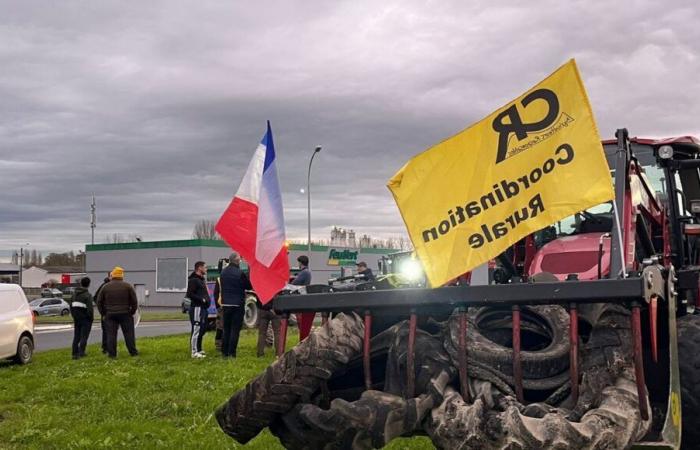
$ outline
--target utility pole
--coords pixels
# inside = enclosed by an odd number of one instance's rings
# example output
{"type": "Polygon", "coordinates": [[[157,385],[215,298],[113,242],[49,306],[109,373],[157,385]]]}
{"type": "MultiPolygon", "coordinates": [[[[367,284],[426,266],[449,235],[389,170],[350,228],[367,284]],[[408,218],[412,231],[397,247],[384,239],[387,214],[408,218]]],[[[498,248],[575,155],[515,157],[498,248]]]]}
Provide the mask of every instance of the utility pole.
{"type": "Polygon", "coordinates": [[[91,225],[90,223],[91,231],[91,244],[95,245],[94,244],[94,235],[96,224],[96,206],[94,192],[92,196],[91,211],[91,225]]]}

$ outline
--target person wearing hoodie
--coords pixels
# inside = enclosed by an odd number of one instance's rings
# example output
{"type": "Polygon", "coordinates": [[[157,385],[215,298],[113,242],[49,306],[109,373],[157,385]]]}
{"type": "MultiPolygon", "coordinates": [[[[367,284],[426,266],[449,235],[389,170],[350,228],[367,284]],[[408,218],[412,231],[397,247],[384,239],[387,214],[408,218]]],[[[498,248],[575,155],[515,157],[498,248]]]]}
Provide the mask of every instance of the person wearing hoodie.
{"type": "Polygon", "coordinates": [[[202,340],[206,330],[208,311],[210,299],[206,284],[206,277],[207,269],[205,261],[197,261],[191,274],[188,279],[187,291],[186,295],[190,300],[189,316],[191,324],[191,331],[190,348],[192,358],[204,358],[205,354],[202,350],[202,340]]]}
{"type": "Polygon", "coordinates": [[[80,281],[80,286],[76,288],[73,294],[70,309],[74,324],[74,335],[72,345],[72,358],[77,359],[86,356],[85,349],[92,325],[94,316],[93,301],[92,295],[89,293],[88,289],[91,280],[87,277],[83,277],[80,281]]]}
{"type": "Polygon", "coordinates": [[[117,340],[118,328],[121,328],[125,343],[131,356],[137,356],[138,352],[135,343],[135,326],[133,317],[137,310],[138,304],[136,294],[132,286],[124,280],[124,269],[116,265],[111,273],[111,281],[103,286],[96,298],[98,309],[104,318],[107,334],[107,353],[109,358],[117,358],[117,340]]]}

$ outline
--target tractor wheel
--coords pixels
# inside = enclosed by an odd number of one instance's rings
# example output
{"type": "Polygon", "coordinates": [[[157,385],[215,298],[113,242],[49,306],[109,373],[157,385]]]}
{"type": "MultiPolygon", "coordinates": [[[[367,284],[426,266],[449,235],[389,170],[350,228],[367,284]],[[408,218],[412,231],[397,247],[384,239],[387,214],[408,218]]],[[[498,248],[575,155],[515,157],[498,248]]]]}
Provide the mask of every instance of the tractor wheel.
{"type": "Polygon", "coordinates": [[[244,317],[244,325],[249,329],[257,329],[258,325],[259,317],[258,311],[257,298],[253,295],[247,295],[245,299],[244,308],[245,306],[244,317]]]}
{"type": "Polygon", "coordinates": [[[311,333],[309,337],[294,347],[269,366],[263,374],[254,379],[216,410],[215,416],[222,430],[242,444],[246,443],[281,415],[286,413],[299,403],[308,403],[312,395],[337,371],[342,368],[362,350],[363,322],[357,315],[340,314],[325,326],[311,333]]]}
{"type": "Polygon", "coordinates": [[[700,408],[700,354],[698,350],[700,346],[700,316],[694,315],[687,315],[678,319],[677,329],[678,333],[678,353],[680,376],[682,412],[682,440],[683,448],[693,448],[700,440],[700,416],[698,412],[700,408]]]}

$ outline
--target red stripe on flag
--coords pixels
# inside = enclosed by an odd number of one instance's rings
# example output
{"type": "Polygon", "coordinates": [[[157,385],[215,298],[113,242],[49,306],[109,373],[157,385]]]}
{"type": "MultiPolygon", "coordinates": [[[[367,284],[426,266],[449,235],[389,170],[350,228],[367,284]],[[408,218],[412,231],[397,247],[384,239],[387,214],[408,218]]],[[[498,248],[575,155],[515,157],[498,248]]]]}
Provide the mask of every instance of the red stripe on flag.
{"type": "Polygon", "coordinates": [[[288,253],[287,248],[283,246],[273,261],[269,268],[254,260],[248,260],[250,265],[250,275],[251,283],[258,297],[263,304],[267,303],[282,289],[283,289],[289,278],[289,272],[288,253]]]}
{"type": "Polygon", "coordinates": [[[234,197],[228,207],[219,220],[215,228],[224,241],[233,249],[239,253],[246,261],[253,261],[255,256],[258,214],[258,208],[256,204],[237,197],[234,197]]]}

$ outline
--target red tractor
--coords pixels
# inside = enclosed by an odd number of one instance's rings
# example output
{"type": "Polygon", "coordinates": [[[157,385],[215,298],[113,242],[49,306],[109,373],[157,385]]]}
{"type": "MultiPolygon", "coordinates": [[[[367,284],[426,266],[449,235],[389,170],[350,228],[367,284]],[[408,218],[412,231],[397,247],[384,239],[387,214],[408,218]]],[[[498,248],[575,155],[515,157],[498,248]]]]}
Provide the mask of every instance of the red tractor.
{"type": "Polygon", "coordinates": [[[700,317],[693,312],[700,303],[700,140],[689,136],[660,140],[630,138],[624,129],[616,131],[617,140],[602,142],[615,183],[615,199],[567,218],[523,239],[497,258],[491,285],[356,291],[277,297],[273,307],[285,314],[322,310],[336,316],[287,353],[279,347],[280,358],[217,411],[216,416],[223,430],[243,444],[268,426],[287,448],[379,448],[398,436],[427,435],[438,448],[680,448],[692,448],[700,442],[700,368],[700,317]]]}

